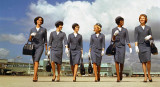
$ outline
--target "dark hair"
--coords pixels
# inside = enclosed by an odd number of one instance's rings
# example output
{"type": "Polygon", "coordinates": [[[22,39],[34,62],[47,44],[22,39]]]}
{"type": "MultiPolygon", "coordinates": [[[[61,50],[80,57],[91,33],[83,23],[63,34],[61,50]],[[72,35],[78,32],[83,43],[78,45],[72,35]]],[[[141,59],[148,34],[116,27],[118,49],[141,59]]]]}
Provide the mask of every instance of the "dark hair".
{"type": "Polygon", "coordinates": [[[101,28],[102,28],[102,25],[99,23],[94,24],[97,25],[101,28]]]}
{"type": "Polygon", "coordinates": [[[63,22],[61,21],[57,21],[55,24],[56,28],[60,26],[58,25],[62,25],[63,27],[63,22]]]}
{"type": "Polygon", "coordinates": [[[74,23],[72,26],[73,30],[74,30],[76,26],[80,26],[79,25],[78,23],[74,23]]]}
{"type": "Polygon", "coordinates": [[[42,17],[40,16],[39,16],[35,18],[34,21],[35,25],[37,25],[37,20],[40,18],[42,18],[42,25],[44,21],[42,17]]]}
{"type": "Polygon", "coordinates": [[[115,21],[118,26],[120,22],[120,21],[124,21],[124,20],[121,16],[117,16],[119,17],[116,17],[115,21]]]}
{"type": "Polygon", "coordinates": [[[142,15],[143,16],[145,17],[145,23],[147,23],[147,15],[145,14],[141,14],[139,17],[139,22],[142,15]]]}

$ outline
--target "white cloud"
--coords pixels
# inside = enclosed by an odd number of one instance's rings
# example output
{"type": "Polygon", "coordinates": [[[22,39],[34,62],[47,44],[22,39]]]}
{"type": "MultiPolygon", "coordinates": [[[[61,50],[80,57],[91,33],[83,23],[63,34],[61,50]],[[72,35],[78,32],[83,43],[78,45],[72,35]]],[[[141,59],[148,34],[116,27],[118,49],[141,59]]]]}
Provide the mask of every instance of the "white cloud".
{"type": "MultiPolygon", "coordinates": [[[[110,37],[111,29],[115,27],[116,25],[114,21],[115,17],[119,16],[120,15],[125,18],[125,23],[124,27],[127,27],[129,31],[134,29],[135,26],[139,25],[138,18],[141,13],[145,13],[149,14],[152,13],[152,10],[149,10],[153,7],[155,7],[160,8],[160,2],[159,0],[155,0],[154,2],[150,0],[133,0],[135,1],[127,0],[123,1],[123,2],[115,0],[109,1],[111,0],[95,0],[95,2],[90,3],[86,1],[67,1],[63,3],[58,3],[55,5],[50,4],[46,1],[44,0],[40,0],[36,3],[32,3],[30,6],[30,10],[27,14],[29,18],[29,20],[27,24],[33,25],[34,23],[30,22],[37,16],[41,16],[43,17],[45,21],[43,26],[47,28],[49,30],[48,34],[49,33],[55,29],[54,23],[58,20],[62,20],[64,22],[64,26],[63,31],[66,32],[67,35],[72,32],[73,32],[71,25],[76,22],[80,24],[80,30],[79,32],[85,37],[84,40],[89,40],[91,34],[94,33],[93,30],[93,25],[98,22],[102,24],[103,28],[102,31],[106,36],[106,40],[110,40],[110,37]]],[[[155,16],[149,15],[149,19],[153,19],[151,18],[155,16]]]]}
{"type": "Polygon", "coordinates": [[[23,33],[19,33],[21,34],[1,34],[0,37],[0,41],[9,41],[10,43],[17,44],[24,44],[25,41],[26,43],[26,39],[23,33]]]}
{"type": "MultiPolygon", "coordinates": [[[[86,1],[67,1],[63,3],[58,3],[55,5],[50,4],[46,1],[44,0],[40,0],[36,3],[32,3],[30,6],[29,10],[31,11],[27,12],[28,20],[26,24],[34,26],[33,19],[37,16],[41,16],[44,18],[44,22],[43,27],[47,28],[48,30],[48,38],[51,32],[56,29],[54,23],[58,20],[62,20],[64,23],[63,30],[67,35],[73,32],[71,25],[76,22],[80,25],[80,34],[82,34],[85,41],[89,42],[90,36],[94,33],[93,30],[93,25],[98,22],[102,24],[102,31],[105,35],[107,41],[110,41],[111,35],[111,29],[115,27],[116,26],[115,21],[116,16],[120,16],[124,17],[125,22],[124,26],[128,29],[131,43],[132,42],[134,42],[134,32],[133,34],[134,29],[139,23],[138,18],[141,13],[147,14],[148,18],[147,26],[148,25],[152,27],[152,31],[154,38],[159,39],[160,35],[159,26],[160,21],[159,17],[160,11],[160,0],[153,0],[155,1],[149,0],[122,0],[124,1],[118,0],[95,0],[94,2],[90,3],[86,1]]],[[[139,62],[138,54],[135,53],[134,44],[135,43],[132,43],[133,53],[131,54],[128,53],[128,47],[127,49],[126,56],[126,60],[125,62],[126,66],[131,65],[132,65],[134,70],[135,69],[142,70],[141,67],[140,60],[139,62]]],[[[113,63],[114,65],[114,61],[113,56],[109,56],[111,57],[104,55],[102,61],[104,63],[113,63]]],[[[159,43],[160,45],[160,41],[155,41],[156,45],[158,49],[160,48],[159,43]]],[[[84,55],[85,60],[87,60],[88,56],[88,52],[85,52],[84,55]]],[[[153,56],[152,62],[156,62],[155,58],[154,57],[158,58],[160,55],[156,55],[158,56],[153,56]]]]}
{"type": "Polygon", "coordinates": [[[9,50],[4,48],[0,48],[0,58],[6,58],[9,54],[9,50]]]}

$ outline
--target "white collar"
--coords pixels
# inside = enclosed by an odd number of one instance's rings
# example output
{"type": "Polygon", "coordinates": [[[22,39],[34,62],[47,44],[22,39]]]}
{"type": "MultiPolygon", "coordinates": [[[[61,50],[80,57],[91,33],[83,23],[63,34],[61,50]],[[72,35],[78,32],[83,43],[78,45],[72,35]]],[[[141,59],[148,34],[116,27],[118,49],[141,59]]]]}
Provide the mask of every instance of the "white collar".
{"type": "Polygon", "coordinates": [[[122,27],[118,27],[119,31],[123,30],[122,29],[122,27]]]}
{"type": "Polygon", "coordinates": [[[36,30],[39,31],[40,28],[37,28],[36,26],[36,30]]]}
{"type": "Polygon", "coordinates": [[[77,37],[77,33],[73,32],[75,33],[73,33],[75,37],[77,37]]]}
{"type": "Polygon", "coordinates": [[[141,26],[144,31],[145,26],[146,25],[142,26],[141,26]]]}
{"type": "Polygon", "coordinates": [[[100,33],[96,34],[96,37],[100,36],[99,35],[99,34],[100,33]]]}
{"type": "Polygon", "coordinates": [[[56,32],[58,36],[59,32],[61,31],[58,32],[57,30],[56,32]]]}

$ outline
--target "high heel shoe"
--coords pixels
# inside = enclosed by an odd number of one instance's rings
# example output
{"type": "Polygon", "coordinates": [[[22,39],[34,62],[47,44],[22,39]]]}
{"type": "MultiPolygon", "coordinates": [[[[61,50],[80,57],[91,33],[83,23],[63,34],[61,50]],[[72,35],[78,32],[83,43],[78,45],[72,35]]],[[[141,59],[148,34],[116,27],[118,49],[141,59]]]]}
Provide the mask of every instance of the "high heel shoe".
{"type": "Polygon", "coordinates": [[[37,74],[37,79],[35,80],[33,80],[33,82],[37,82],[38,80],[38,76],[37,74]]]}
{"type": "Polygon", "coordinates": [[[98,81],[100,81],[100,77],[99,76],[98,81]]]}
{"type": "Polygon", "coordinates": [[[98,80],[95,80],[95,82],[98,82],[98,80]]]}
{"type": "Polygon", "coordinates": [[[56,75],[54,79],[52,79],[52,82],[54,82],[56,78],[56,75]]]}
{"type": "Polygon", "coordinates": [[[143,81],[143,82],[147,82],[147,79],[143,81]]]}
{"type": "Polygon", "coordinates": [[[59,80],[55,80],[58,82],[60,82],[60,78],[59,80]]]}
{"type": "Polygon", "coordinates": [[[73,79],[73,82],[76,82],[76,77],[74,81],[73,79]]]}
{"type": "Polygon", "coordinates": [[[37,80],[33,80],[33,82],[37,82],[37,80]]]}
{"type": "Polygon", "coordinates": [[[149,82],[152,82],[152,77],[150,80],[148,76],[149,82]]]}
{"type": "Polygon", "coordinates": [[[151,80],[148,81],[151,82],[152,82],[152,78],[151,80]]]}
{"type": "Polygon", "coordinates": [[[117,80],[117,82],[120,82],[120,80],[117,80]]]}
{"type": "Polygon", "coordinates": [[[147,82],[147,80],[142,81],[145,82],[147,82]]]}
{"type": "Polygon", "coordinates": [[[120,80],[122,80],[122,77],[120,77],[120,80]]]}

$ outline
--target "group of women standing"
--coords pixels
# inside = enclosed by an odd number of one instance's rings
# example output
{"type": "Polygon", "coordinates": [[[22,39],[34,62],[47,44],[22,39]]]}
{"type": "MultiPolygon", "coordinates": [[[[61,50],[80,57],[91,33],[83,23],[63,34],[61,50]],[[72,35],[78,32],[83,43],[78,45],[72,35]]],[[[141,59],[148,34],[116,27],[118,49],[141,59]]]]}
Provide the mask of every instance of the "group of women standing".
{"type": "MultiPolygon", "coordinates": [[[[43,23],[43,18],[38,16],[34,20],[36,27],[32,28],[30,32],[30,36],[29,40],[31,41],[34,46],[35,52],[32,56],[32,57],[34,64],[34,73],[33,82],[37,82],[38,81],[38,77],[37,73],[39,61],[44,49],[44,43],[46,50],[46,54],[51,56],[51,64],[53,72],[53,76],[52,81],[56,81],[59,82],[60,80],[60,73],[62,61],[63,47],[64,44],[65,46],[65,52],[70,59],[71,71],[72,69],[73,77],[73,82],[76,82],[76,78],[77,74],[78,66],[80,64],[80,60],[83,56],[83,42],[82,35],[78,33],[80,27],[79,24],[75,23],[72,25],[73,31],[73,33],[69,34],[67,39],[66,35],[62,30],[63,26],[63,22],[58,20],[55,24],[56,28],[56,30],[50,33],[49,43],[48,52],[47,51],[47,30],[41,26],[43,23]],[[55,71],[55,65],[57,65],[57,68],[58,74],[56,78],[55,71]]],[[[146,25],[147,21],[147,16],[144,14],[140,14],[139,19],[140,25],[135,28],[135,49],[139,56],[140,61],[142,64],[143,69],[145,78],[144,77],[144,82],[147,82],[146,66],[147,64],[148,75],[149,81],[152,82],[152,79],[150,75],[151,61],[151,54],[150,45],[153,40],[151,29],[150,27],[146,25]]],[[[127,44],[131,54],[132,50],[127,29],[123,27],[124,23],[124,19],[120,16],[118,16],[115,20],[117,27],[116,27],[112,29],[111,40],[115,45],[116,51],[114,58],[117,75],[117,82],[120,82],[122,79],[122,73],[124,65],[125,57],[125,44],[127,44]],[[119,69],[120,66],[120,71],[119,69]]],[[[91,57],[95,76],[95,82],[101,81],[100,80],[100,71],[101,67],[100,67],[103,54],[104,56],[105,44],[105,35],[101,32],[102,26],[99,22],[94,25],[94,31],[95,33],[91,35],[90,42],[89,51],[88,56],[91,57]]]]}

